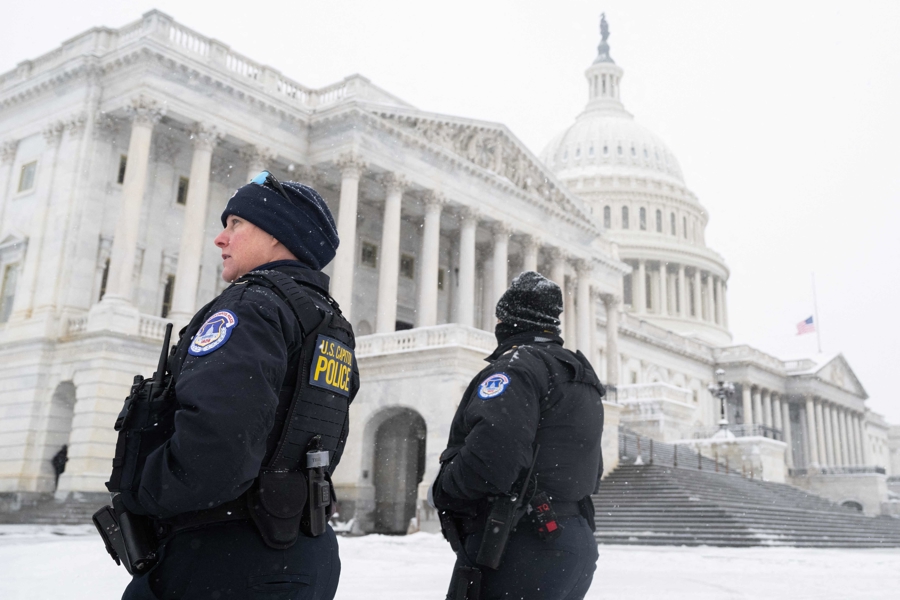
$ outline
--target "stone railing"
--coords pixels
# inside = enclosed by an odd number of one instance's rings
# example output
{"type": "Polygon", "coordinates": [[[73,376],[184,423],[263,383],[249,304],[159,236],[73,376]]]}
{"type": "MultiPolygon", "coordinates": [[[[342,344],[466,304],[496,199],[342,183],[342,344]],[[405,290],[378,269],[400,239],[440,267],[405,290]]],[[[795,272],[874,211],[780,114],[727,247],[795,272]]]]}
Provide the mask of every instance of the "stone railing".
{"type": "Polygon", "coordinates": [[[357,339],[356,354],[359,357],[401,353],[450,346],[457,346],[469,348],[480,352],[489,353],[496,347],[496,340],[492,333],[470,327],[454,324],[445,324],[436,326],[362,336],[357,339]]]}
{"type": "Polygon", "coordinates": [[[170,322],[168,319],[142,314],[139,323],[139,334],[142,338],[158,340],[164,340],[166,325],[170,322]]]}
{"type": "Polygon", "coordinates": [[[878,466],[847,466],[843,467],[796,468],[789,469],[789,475],[794,476],[823,475],[844,475],[867,474],[886,474],[886,470],[882,467],[878,466]]]}
{"type": "MultiPolygon", "coordinates": [[[[754,425],[728,425],[726,429],[736,437],[764,437],[778,441],[783,441],[783,432],[779,429],[763,425],[756,424],[754,425]]],[[[694,432],[693,439],[708,439],[713,437],[722,429],[718,427],[701,429],[694,432]]]]}
{"type": "Polygon", "coordinates": [[[675,333],[653,324],[628,313],[621,313],[620,318],[620,331],[635,337],[644,337],[663,344],[675,350],[691,354],[709,362],[713,362],[713,351],[710,346],[675,333]]]}
{"type": "Polygon", "coordinates": [[[745,345],[740,345],[723,348],[714,349],[714,353],[717,363],[752,362],[777,374],[786,375],[785,363],[774,357],[749,346],[745,345]]]}
{"type": "Polygon", "coordinates": [[[639,384],[619,385],[617,388],[617,394],[618,402],[622,404],[652,400],[666,400],[691,405],[692,395],[691,390],[663,383],[651,383],[649,384],[639,384]]]}
{"type": "Polygon", "coordinates": [[[164,13],[152,9],[140,19],[117,30],[95,28],[67,41],[60,47],[33,60],[21,62],[14,70],[0,75],[0,92],[12,87],[27,79],[51,70],[74,58],[85,56],[100,56],[137,43],[153,43],[236,78],[266,94],[306,109],[328,106],[351,96],[369,101],[409,107],[410,105],[371,84],[368,80],[358,75],[350,76],[337,83],[316,91],[286,77],[276,70],[260,64],[245,56],[231,50],[229,46],[207,37],[180,24],[164,13]]]}
{"type": "Polygon", "coordinates": [[[85,332],[87,328],[88,316],[86,313],[81,315],[69,316],[66,320],[64,324],[62,333],[63,337],[71,337],[85,332]]]}

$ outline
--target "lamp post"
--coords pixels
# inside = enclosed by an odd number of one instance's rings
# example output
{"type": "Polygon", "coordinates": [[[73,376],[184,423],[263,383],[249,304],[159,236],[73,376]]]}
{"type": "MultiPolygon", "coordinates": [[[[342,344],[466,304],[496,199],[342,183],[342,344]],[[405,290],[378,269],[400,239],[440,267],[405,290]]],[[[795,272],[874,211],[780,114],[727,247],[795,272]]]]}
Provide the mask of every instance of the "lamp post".
{"type": "Polygon", "coordinates": [[[718,436],[731,434],[728,430],[727,409],[727,400],[732,397],[735,392],[735,388],[732,382],[725,381],[725,371],[722,369],[717,369],[715,373],[716,377],[716,383],[710,383],[708,388],[711,394],[720,400],[720,405],[721,417],[719,423],[719,431],[716,435],[718,436]]]}

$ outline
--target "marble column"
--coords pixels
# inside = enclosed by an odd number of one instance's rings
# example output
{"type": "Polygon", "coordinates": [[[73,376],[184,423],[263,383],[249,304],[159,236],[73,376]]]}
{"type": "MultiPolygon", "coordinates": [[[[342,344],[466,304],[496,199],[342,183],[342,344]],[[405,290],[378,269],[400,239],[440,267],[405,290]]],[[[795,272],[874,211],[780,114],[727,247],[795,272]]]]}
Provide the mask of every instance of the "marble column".
{"type": "Polygon", "coordinates": [[[840,433],[842,460],[843,465],[848,466],[853,464],[850,449],[847,421],[847,414],[845,409],[841,408],[838,414],[838,422],[840,433]]]}
{"type": "Polygon", "coordinates": [[[330,289],[332,295],[341,307],[344,317],[351,322],[353,288],[356,258],[356,238],[359,186],[360,177],[365,166],[358,156],[351,154],[346,154],[339,159],[338,164],[341,169],[341,180],[340,201],[337,226],[340,243],[335,256],[330,289]]]}
{"type": "Polygon", "coordinates": [[[687,296],[685,265],[681,264],[678,267],[677,279],[678,277],[678,316],[682,318],[689,316],[689,308],[687,305],[687,296]]]}
{"type": "Polygon", "coordinates": [[[865,421],[865,414],[863,413],[857,416],[857,428],[860,441],[860,452],[862,459],[862,465],[867,466],[870,464],[870,456],[867,432],[865,421]]]}
{"type": "Polygon", "coordinates": [[[823,406],[821,400],[815,402],[816,429],[817,433],[818,453],[822,466],[831,466],[831,462],[828,454],[826,440],[826,430],[825,421],[823,417],[823,406]]]}
{"type": "Polygon", "coordinates": [[[807,424],[807,442],[809,457],[807,466],[817,466],[821,463],[819,462],[818,441],[818,436],[816,422],[815,402],[811,395],[805,396],[805,408],[807,424]]]}
{"type": "Polygon", "coordinates": [[[570,314],[570,307],[567,301],[565,283],[566,257],[562,250],[554,247],[551,251],[551,272],[550,279],[560,286],[564,303],[564,309],[560,316],[560,330],[563,336],[566,334],[566,327],[565,323],[570,314]]]}
{"type": "Polygon", "coordinates": [[[420,275],[418,292],[417,327],[437,325],[438,282],[441,214],[445,201],[441,195],[427,192],[423,199],[425,206],[425,212],[421,246],[420,275]]]}
{"type": "Polygon", "coordinates": [[[755,425],[763,425],[764,423],[763,415],[762,411],[761,392],[760,388],[756,387],[753,391],[752,399],[753,401],[753,414],[752,423],[755,425]]]}
{"type": "Polygon", "coordinates": [[[494,265],[492,283],[491,281],[493,303],[496,307],[497,302],[508,287],[508,264],[509,260],[508,247],[510,230],[506,224],[499,222],[495,222],[491,228],[493,240],[493,263],[494,265]]]}
{"type": "Polygon", "coordinates": [[[714,276],[712,273],[708,273],[707,278],[706,295],[707,301],[706,299],[707,309],[706,320],[711,323],[715,323],[715,311],[714,288],[714,276]]]}
{"type": "Polygon", "coordinates": [[[722,323],[723,327],[728,328],[728,318],[726,294],[727,289],[725,282],[722,282],[721,289],[721,299],[722,323]]]}
{"type": "Polygon", "coordinates": [[[764,390],[762,395],[763,405],[763,422],[768,427],[774,427],[773,410],[771,399],[771,392],[768,390],[764,390]]]}
{"type": "Polygon", "coordinates": [[[102,303],[118,302],[131,304],[133,300],[133,279],[141,212],[146,186],[153,126],[161,119],[163,113],[154,102],[141,97],[133,101],[129,111],[132,118],[132,127],[122,191],[122,200],[116,222],[105,294],[102,303]]]}
{"type": "Polygon", "coordinates": [[[9,200],[12,195],[11,190],[14,184],[13,167],[17,153],[18,145],[18,140],[9,140],[0,144],[0,231],[5,231],[5,221],[6,209],[9,204],[9,200]]]}
{"type": "Polygon", "coordinates": [[[859,452],[858,430],[855,426],[855,413],[849,410],[847,414],[848,437],[848,441],[850,445],[851,464],[855,466],[861,464],[861,458],[859,452]]]}
{"type": "Polygon", "coordinates": [[[637,293],[633,301],[636,307],[636,312],[641,315],[645,314],[647,310],[646,269],[646,261],[642,259],[638,261],[637,282],[637,293]]]}
{"type": "Polygon", "coordinates": [[[459,264],[459,278],[457,290],[458,295],[457,306],[457,319],[460,324],[472,327],[474,326],[476,233],[478,221],[477,213],[467,207],[463,207],[460,211],[459,264]]]}
{"type": "Polygon", "coordinates": [[[393,332],[396,327],[397,305],[399,278],[399,267],[402,197],[407,181],[401,177],[389,173],[383,180],[386,190],[386,195],[383,216],[380,257],[378,263],[379,270],[376,321],[376,333],[384,333],[393,332]]]}
{"type": "Polygon", "coordinates": [[[189,184],[184,212],[179,252],[172,303],[172,308],[168,318],[176,324],[176,329],[186,325],[196,310],[196,301],[202,257],[206,238],[205,231],[211,170],[211,162],[213,151],[221,135],[214,127],[199,123],[191,131],[193,150],[189,184]]]}
{"type": "Polygon", "coordinates": [[[694,318],[699,321],[702,321],[703,316],[702,284],[700,268],[695,268],[693,278],[694,302],[694,307],[695,311],[694,318]]]}
{"type": "Polygon", "coordinates": [[[523,251],[523,271],[538,271],[538,255],[539,245],[537,240],[532,236],[525,236],[522,241],[523,251]]]}
{"type": "Polygon", "coordinates": [[[661,316],[668,316],[669,312],[668,305],[668,272],[666,262],[661,260],[659,264],[659,304],[657,312],[661,316]]]}
{"type": "Polygon", "coordinates": [[[752,394],[751,395],[752,388],[751,384],[746,382],[742,384],[742,399],[743,425],[750,425],[753,423],[752,394]]]}
{"type": "MultiPolygon", "coordinates": [[[[23,263],[20,267],[10,322],[22,321],[31,317],[34,308],[36,291],[40,286],[42,254],[47,241],[53,191],[53,186],[58,165],[61,161],[60,148],[65,129],[65,122],[57,121],[44,128],[43,133],[45,145],[35,175],[33,198],[34,206],[29,222],[28,239],[23,263]]],[[[4,275],[0,271],[0,279],[4,275]]]]}
{"type": "Polygon", "coordinates": [[[262,171],[267,170],[271,172],[273,162],[276,156],[276,152],[269,148],[263,148],[253,145],[249,145],[241,149],[240,154],[248,164],[247,177],[248,182],[262,171]]]}
{"type": "Polygon", "coordinates": [[[481,311],[480,328],[485,331],[494,331],[496,320],[495,312],[496,306],[493,295],[493,274],[494,270],[492,253],[482,260],[482,266],[481,270],[482,274],[481,307],[481,311]]]}
{"type": "Polygon", "coordinates": [[[715,280],[716,302],[716,309],[715,313],[716,317],[716,323],[723,327],[724,327],[723,302],[723,284],[722,279],[717,277],[715,280]]]}
{"type": "Polygon", "coordinates": [[[835,466],[842,466],[841,445],[840,433],[838,415],[839,408],[836,406],[830,406],[830,417],[832,436],[834,463],[835,466]]]}
{"type": "Polygon", "coordinates": [[[591,328],[592,326],[590,318],[591,312],[590,306],[591,300],[590,278],[592,270],[592,264],[587,260],[580,260],[576,262],[577,285],[577,348],[587,357],[591,357],[591,328]]]}
{"type": "Polygon", "coordinates": [[[783,430],[781,410],[781,401],[779,396],[775,393],[770,391],[768,395],[771,411],[771,419],[772,427],[779,430],[783,430]]]}
{"type": "Polygon", "coordinates": [[[789,468],[793,468],[795,465],[793,457],[793,451],[789,401],[786,398],[783,402],[779,402],[780,406],[783,440],[786,445],[786,463],[789,468]]]}
{"type": "Polygon", "coordinates": [[[838,466],[838,460],[836,452],[836,439],[834,435],[834,430],[833,407],[827,404],[823,406],[823,419],[825,435],[826,452],[829,466],[838,466]]]}
{"type": "Polygon", "coordinates": [[[607,370],[607,384],[617,386],[619,382],[619,364],[618,333],[619,313],[621,302],[617,296],[609,294],[603,297],[606,314],[606,348],[607,370]]]}

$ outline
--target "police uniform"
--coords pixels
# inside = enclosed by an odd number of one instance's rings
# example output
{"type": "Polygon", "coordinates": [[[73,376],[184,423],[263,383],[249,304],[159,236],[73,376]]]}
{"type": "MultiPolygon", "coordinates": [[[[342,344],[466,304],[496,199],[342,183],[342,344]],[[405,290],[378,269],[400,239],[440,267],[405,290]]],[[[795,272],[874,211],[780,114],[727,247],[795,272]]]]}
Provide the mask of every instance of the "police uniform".
{"type": "MultiPolygon", "coordinates": [[[[604,390],[586,357],[563,348],[560,336],[547,331],[528,331],[507,336],[488,359],[491,364],[472,380],[453,419],[447,448],[441,457],[442,468],[432,490],[435,507],[454,513],[463,548],[457,555],[457,566],[474,567],[484,530],[485,519],[494,498],[521,489],[523,475],[531,467],[535,448],[541,446],[534,467],[537,489],[549,495],[563,532],[553,541],[543,541],[529,515],[523,517],[509,539],[501,565],[497,571],[482,566],[481,600],[503,598],[553,600],[574,600],[582,598],[590,586],[598,555],[593,533],[593,509],[590,500],[602,472],[601,442],[604,390]]],[[[455,579],[448,594],[448,599],[456,598],[455,579]]]]}
{"type": "MultiPolygon", "coordinates": [[[[129,511],[154,517],[161,539],[159,563],[146,574],[134,578],[123,598],[333,598],[340,572],[336,538],[331,528],[317,538],[301,535],[289,549],[275,549],[266,544],[245,509],[246,495],[278,446],[292,402],[305,333],[292,307],[272,288],[252,282],[252,277],[239,280],[196,314],[184,331],[171,359],[179,409],[175,416],[175,431],[169,441],[149,455],[141,473],[138,493],[124,494],[129,511]]],[[[346,403],[333,413],[342,416],[342,423],[334,425],[329,474],[338,465],[348,431],[347,408],[359,388],[358,372],[353,354],[332,350],[324,358],[319,350],[310,369],[322,384],[341,391],[335,397],[346,403]]],[[[258,267],[255,271],[274,271],[291,277],[322,314],[336,310],[328,297],[328,277],[295,261],[279,261],[258,267]]]]}

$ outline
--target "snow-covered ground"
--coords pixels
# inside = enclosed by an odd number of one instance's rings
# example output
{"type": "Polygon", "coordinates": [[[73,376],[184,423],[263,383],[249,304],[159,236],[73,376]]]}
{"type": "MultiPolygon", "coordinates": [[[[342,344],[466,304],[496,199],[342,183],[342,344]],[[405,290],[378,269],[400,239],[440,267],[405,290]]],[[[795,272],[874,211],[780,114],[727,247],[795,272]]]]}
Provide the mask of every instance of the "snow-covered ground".
{"type": "MultiPolygon", "coordinates": [[[[814,550],[787,548],[731,549],[715,548],[600,546],[600,560],[589,600],[726,600],[749,599],[782,600],[875,600],[900,598],[900,550],[814,550]]],[[[0,526],[0,600],[102,600],[119,598],[128,580],[127,573],[110,560],[92,527],[35,526],[0,526]]],[[[443,599],[454,556],[440,535],[420,533],[406,537],[372,536],[340,539],[343,568],[338,598],[342,600],[443,599]]]]}

